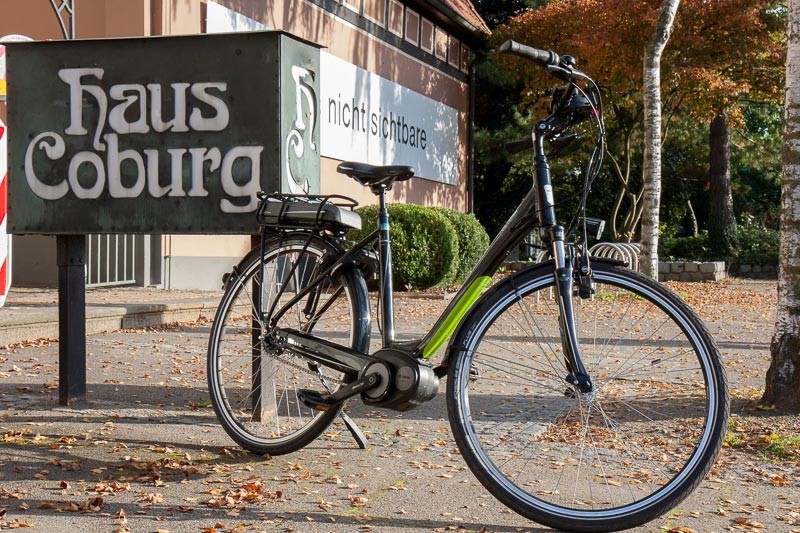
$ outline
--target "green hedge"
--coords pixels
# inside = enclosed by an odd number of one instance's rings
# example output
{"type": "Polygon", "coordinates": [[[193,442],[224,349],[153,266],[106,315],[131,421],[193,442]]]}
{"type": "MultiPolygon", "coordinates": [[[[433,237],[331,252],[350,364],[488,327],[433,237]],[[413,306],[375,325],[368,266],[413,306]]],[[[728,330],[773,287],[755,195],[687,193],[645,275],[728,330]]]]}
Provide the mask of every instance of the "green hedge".
{"type": "Polygon", "coordinates": [[[721,258],[715,256],[712,257],[708,240],[708,233],[702,230],[697,236],[679,237],[666,237],[659,239],[659,256],[661,260],[674,260],[697,261],[716,260],[721,258]]]}
{"type": "MultiPolygon", "coordinates": [[[[455,228],[444,215],[430,208],[408,204],[389,204],[388,208],[390,220],[394,286],[398,289],[426,289],[456,277],[458,270],[459,244],[455,228]]],[[[362,230],[350,232],[349,239],[360,240],[376,227],[377,205],[361,207],[355,211],[362,217],[362,230]]]]}
{"type": "Polygon", "coordinates": [[[721,257],[712,251],[707,231],[702,231],[697,236],[689,237],[666,237],[659,240],[659,255],[662,260],[676,260],[707,261],[724,260],[730,263],[741,265],[758,265],[777,264],[779,249],[779,231],[763,227],[750,220],[746,219],[737,226],[738,238],[738,248],[732,251],[732,257],[721,257]]]}
{"type": "Polygon", "coordinates": [[[748,264],[753,265],[758,265],[777,264],[779,256],[779,231],[772,229],[763,227],[749,220],[745,220],[745,222],[737,226],[739,247],[736,254],[736,262],[740,265],[748,264]]]}
{"type": "Polygon", "coordinates": [[[452,209],[440,207],[434,209],[446,217],[454,227],[458,238],[459,250],[458,266],[453,278],[444,280],[444,284],[462,284],[469,273],[479,260],[488,247],[489,239],[487,232],[474,215],[463,213],[452,209]]]}

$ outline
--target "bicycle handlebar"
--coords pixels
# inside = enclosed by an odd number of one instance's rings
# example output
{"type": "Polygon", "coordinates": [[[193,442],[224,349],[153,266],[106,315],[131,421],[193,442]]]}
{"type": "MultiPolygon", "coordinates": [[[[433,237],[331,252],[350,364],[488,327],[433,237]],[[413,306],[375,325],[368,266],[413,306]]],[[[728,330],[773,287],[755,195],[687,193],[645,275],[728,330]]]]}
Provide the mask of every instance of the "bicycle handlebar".
{"type": "Polygon", "coordinates": [[[516,42],[512,40],[507,40],[499,47],[499,51],[513,54],[530,60],[545,67],[550,66],[559,66],[561,61],[559,55],[552,51],[548,51],[539,49],[516,42]]]}

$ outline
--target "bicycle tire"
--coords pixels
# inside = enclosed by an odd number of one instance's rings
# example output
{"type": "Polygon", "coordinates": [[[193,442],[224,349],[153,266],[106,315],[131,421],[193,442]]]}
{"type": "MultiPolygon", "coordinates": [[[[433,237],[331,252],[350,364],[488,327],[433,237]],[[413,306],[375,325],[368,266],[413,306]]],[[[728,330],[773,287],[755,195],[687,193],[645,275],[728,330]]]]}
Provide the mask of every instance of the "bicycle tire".
{"type": "MultiPolygon", "coordinates": [[[[322,238],[302,233],[287,237],[271,239],[266,243],[264,257],[264,280],[259,291],[254,283],[261,279],[262,265],[260,250],[253,250],[243,259],[230,280],[218,308],[210,333],[207,366],[209,392],[218,420],[231,438],[242,447],[254,453],[276,455],[291,453],[305,446],[318,437],[340,413],[342,407],[324,412],[308,408],[298,398],[299,389],[312,389],[325,393],[334,392],[337,383],[350,383],[356,376],[321,367],[293,353],[270,348],[268,342],[255,340],[263,333],[266,339],[271,316],[281,305],[271,306],[277,297],[283,305],[313,278],[321,263],[334,260],[341,252],[337,246],[322,238]],[[264,325],[254,318],[254,311],[260,304],[264,309],[264,325]]],[[[312,332],[318,337],[347,345],[359,351],[366,351],[369,345],[370,319],[368,294],[362,274],[357,268],[345,268],[321,282],[320,296],[314,309],[322,310],[316,321],[304,313],[309,296],[305,297],[280,319],[278,325],[312,332]]]]}
{"type": "Polygon", "coordinates": [[[593,395],[582,395],[565,380],[556,302],[551,299],[555,271],[552,261],[516,273],[490,290],[461,326],[452,343],[447,395],[451,426],[460,451],[475,476],[497,498],[514,511],[538,523],[566,531],[615,531],[636,527],[658,517],[682,501],[710,471],[724,439],[729,411],[728,386],[719,354],[711,336],[691,309],[666,287],[618,265],[597,261],[592,263],[596,292],[590,300],[573,299],[583,361],[594,383],[593,395]]]}

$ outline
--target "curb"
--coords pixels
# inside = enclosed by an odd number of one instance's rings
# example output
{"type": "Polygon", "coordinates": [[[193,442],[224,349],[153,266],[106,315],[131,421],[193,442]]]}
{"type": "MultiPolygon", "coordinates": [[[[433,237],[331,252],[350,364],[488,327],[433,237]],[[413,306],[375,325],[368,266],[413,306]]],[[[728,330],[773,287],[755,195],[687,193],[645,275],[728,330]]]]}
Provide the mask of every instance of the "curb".
{"type": "MultiPolygon", "coordinates": [[[[152,327],[171,323],[193,321],[203,317],[212,319],[216,311],[219,301],[204,298],[184,300],[178,303],[87,305],[86,310],[86,335],[116,330],[152,327]]],[[[16,312],[11,316],[5,316],[0,324],[0,346],[18,343],[36,339],[57,339],[59,335],[58,311],[57,307],[31,308],[27,307],[11,308],[6,309],[16,312]]]]}

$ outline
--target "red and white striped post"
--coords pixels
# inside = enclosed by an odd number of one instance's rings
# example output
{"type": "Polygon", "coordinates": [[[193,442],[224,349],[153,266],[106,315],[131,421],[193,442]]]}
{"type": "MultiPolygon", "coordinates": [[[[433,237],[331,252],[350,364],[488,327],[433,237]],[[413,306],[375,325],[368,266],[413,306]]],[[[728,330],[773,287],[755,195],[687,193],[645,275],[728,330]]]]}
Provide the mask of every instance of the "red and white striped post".
{"type": "Polygon", "coordinates": [[[10,262],[11,242],[10,237],[7,233],[6,221],[7,207],[7,186],[8,178],[7,151],[7,137],[5,125],[0,119],[0,308],[4,305],[5,301],[11,282],[11,267],[10,262]]]}
{"type": "MultiPolygon", "coordinates": [[[[7,144],[7,131],[4,123],[0,119],[0,308],[4,305],[11,283],[11,266],[10,262],[11,244],[11,238],[7,233],[7,189],[8,177],[7,144]]],[[[0,98],[4,100],[6,95],[5,47],[0,43],[0,98]]]]}

